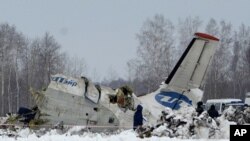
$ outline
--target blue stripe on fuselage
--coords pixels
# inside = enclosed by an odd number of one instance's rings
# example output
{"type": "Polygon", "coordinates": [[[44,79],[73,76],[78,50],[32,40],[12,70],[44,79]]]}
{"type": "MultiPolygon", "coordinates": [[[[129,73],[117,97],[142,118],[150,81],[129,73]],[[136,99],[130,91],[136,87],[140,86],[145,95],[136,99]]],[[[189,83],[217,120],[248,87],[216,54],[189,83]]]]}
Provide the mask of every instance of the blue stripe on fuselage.
{"type": "Polygon", "coordinates": [[[177,110],[181,107],[181,103],[185,102],[186,103],[188,104],[186,105],[192,105],[192,101],[186,96],[182,94],[175,92],[162,92],[160,93],[155,95],[155,100],[162,105],[166,107],[168,107],[172,109],[177,110]]]}

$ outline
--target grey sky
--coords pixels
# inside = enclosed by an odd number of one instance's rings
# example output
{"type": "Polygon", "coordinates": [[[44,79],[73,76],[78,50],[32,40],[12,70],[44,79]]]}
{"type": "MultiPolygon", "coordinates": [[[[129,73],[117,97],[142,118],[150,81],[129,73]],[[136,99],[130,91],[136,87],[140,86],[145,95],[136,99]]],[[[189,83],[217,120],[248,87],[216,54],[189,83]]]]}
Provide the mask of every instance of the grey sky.
{"type": "Polygon", "coordinates": [[[88,66],[88,75],[92,77],[94,68],[100,77],[108,77],[108,71],[112,68],[120,77],[126,77],[126,62],[131,59],[136,55],[136,48],[138,44],[134,34],[138,33],[143,23],[147,18],[151,18],[156,14],[161,14],[177,24],[178,18],[185,18],[189,16],[197,16],[206,21],[211,18],[218,20],[224,19],[230,22],[237,27],[242,23],[250,25],[250,0],[0,0],[0,23],[6,22],[17,27],[17,29],[26,35],[31,38],[39,37],[43,36],[46,31],[50,32],[62,46],[63,50],[72,55],[76,55],[85,59],[88,66]]]}

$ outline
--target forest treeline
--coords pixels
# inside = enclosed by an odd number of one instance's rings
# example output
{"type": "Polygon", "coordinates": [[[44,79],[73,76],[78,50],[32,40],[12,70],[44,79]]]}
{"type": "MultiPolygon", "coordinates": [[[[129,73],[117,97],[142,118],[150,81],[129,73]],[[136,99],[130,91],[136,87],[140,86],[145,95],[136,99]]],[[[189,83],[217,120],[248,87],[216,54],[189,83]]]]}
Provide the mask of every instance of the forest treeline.
{"type": "MultiPolygon", "coordinates": [[[[208,22],[203,21],[198,17],[188,17],[180,20],[174,24],[171,20],[166,18],[162,15],[157,15],[145,21],[140,30],[136,35],[136,40],[138,41],[137,52],[137,56],[127,62],[127,74],[128,78],[124,79],[120,78],[113,78],[105,79],[100,83],[115,88],[126,84],[131,86],[137,95],[145,94],[156,90],[161,83],[165,80],[180,56],[191,40],[195,32],[200,31],[214,35],[220,39],[220,43],[217,49],[212,63],[206,79],[206,83],[201,87],[205,91],[204,96],[204,100],[210,98],[244,98],[246,92],[250,91],[250,27],[242,23],[239,27],[235,27],[229,22],[223,20],[217,21],[211,18],[208,22]]],[[[67,53],[62,52],[61,45],[55,40],[54,36],[47,32],[39,38],[32,39],[16,29],[16,27],[7,23],[0,23],[0,104],[1,108],[0,115],[10,112],[16,112],[20,106],[30,107],[34,104],[29,91],[30,88],[40,90],[47,87],[49,83],[51,74],[60,73],[74,77],[79,77],[87,68],[84,58],[74,57],[70,57],[67,53]]]]}
{"type": "Polygon", "coordinates": [[[61,73],[67,75],[78,77],[81,73],[85,71],[86,64],[83,59],[76,57],[71,57],[62,51],[61,46],[55,39],[52,34],[46,33],[39,38],[31,39],[26,36],[22,33],[18,31],[14,25],[10,25],[7,23],[2,23],[0,26],[0,94],[0,103],[1,115],[7,112],[16,112],[20,106],[30,107],[34,104],[31,98],[30,89],[40,90],[47,87],[49,83],[51,74],[61,73]]]}

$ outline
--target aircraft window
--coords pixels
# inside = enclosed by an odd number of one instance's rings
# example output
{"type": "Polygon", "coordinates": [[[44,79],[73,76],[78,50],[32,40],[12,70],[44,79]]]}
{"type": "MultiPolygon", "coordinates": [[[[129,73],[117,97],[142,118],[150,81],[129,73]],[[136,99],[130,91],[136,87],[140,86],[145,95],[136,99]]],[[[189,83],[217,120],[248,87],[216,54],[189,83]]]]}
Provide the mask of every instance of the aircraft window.
{"type": "Polygon", "coordinates": [[[97,121],[95,121],[89,120],[89,124],[94,125],[98,124],[97,123],[97,121]]]}
{"type": "Polygon", "coordinates": [[[95,107],[92,109],[97,112],[99,110],[97,109],[99,108],[95,107]]]}
{"type": "Polygon", "coordinates": [[[117,96],[110,95],[109,97],[110,103],[115,104],[117,101],[117,96]]]}
{"type": "Polygon", "coordinates": [[[108,123],[114,123],[114,118],[113,117],[109,117],[109,119],[108,123]]]}

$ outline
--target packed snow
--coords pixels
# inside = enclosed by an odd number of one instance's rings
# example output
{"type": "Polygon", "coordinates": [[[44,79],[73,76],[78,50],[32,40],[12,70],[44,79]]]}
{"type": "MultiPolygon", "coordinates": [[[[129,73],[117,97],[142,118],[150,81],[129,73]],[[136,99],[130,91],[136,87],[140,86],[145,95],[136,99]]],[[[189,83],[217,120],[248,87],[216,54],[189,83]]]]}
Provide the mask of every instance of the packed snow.
{"type": "MultiPolygon", "coordinates": [[[[181,139],[165,137],[161,137],[153,136],[149,138],[143,138],[145,139],[138,138],[136,133],[132,130],[127,130],[123,131],[118,134],[106,135],[107,134],[95,133],[90,133],[86,132],[81,135],[72,135],[68,132],[64,134],[60,134],[60,132],[56,130],[55,129],[48,132],[42,136],[40,137],[28,128],[27,128],[19,130],[17,135],[13,136],[1,135],[3,133],[2,129],[0,132],[0,140],[9,141],[17,141],[15,140],[22,141],[70,141],[83,141],[81,140],[88,141],[132,141],[145,140],[152,141],[150,140],[167,141],[184,141],[181,139]]],[[[198,139],[200,140],[195,140],[198,141],[205,141],[209,139],[198,139]]],[[[225,138],[224,140],[220,140],[222,141],[226,141],[225,138]]]]}
{"type": "Polygon", "coordinates": [[[76,126],[71,128],[67,128],[65,124],[64,129],[48,129],[42,128],[38,130],[33,130],[27,127],[13,126],[6,128],[3,123],[8,119],[5,117],[0,118],[0,140],[9,141],[19,140],[20,141],[43,141],[47,140],[60,141],[64,140],[71,141],[76,141],[85,140],[90,141],[94,140],[103,141],[122,141],[153,140],[165,140],[163,141],[169,140],[173,141],[186,140],[206,141],[207,140],[229,140],[229,126],[235,124],[245,124],[249,117],[249,113],[250,109],[248,108],[244,111],[240,111],[231,107],[224,111],[223,115],[215,120],[208,116],[207,111],[203,112],[200,116],[197,116],[195,109],[192,107],[185,107],[182,109],[177,111],[173,111],[167,107],[163,113],[162,111],[162,116],[159,120],[158,124],[153,127],[145,127],[144,130],[135,131],[131,129],[127,130],[118,131],[113,133],[95,133],[87,131],[84,127],[80,126],[76,126]]]}

